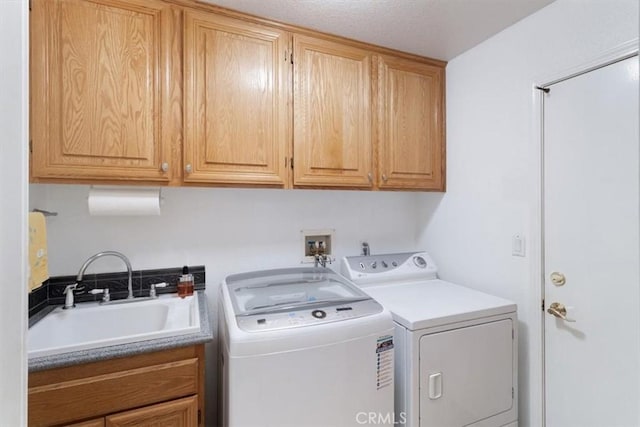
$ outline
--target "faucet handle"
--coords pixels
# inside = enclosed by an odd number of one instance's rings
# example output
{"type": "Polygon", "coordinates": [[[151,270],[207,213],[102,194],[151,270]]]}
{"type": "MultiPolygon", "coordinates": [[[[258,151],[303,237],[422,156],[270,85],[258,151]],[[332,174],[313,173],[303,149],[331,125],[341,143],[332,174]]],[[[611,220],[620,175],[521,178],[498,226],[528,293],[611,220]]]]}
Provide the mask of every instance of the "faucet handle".
{"type": "Polygon", "coordinates": [[[79,291],[84,289],[84,285],[78,282],[73,284],[66,286],[63,292],[64,295],[66,295],[64,309],[69,309],[75,307],[74,294],[74,289],[79,291]]]}
{"type": "Polygon", "coordinates": [[[155,298],[157,297],[156,288],[164,288],[168,286],[166,282],[159,282],[161,283],[151,284],[150,287],[149,295],[151,298],[155,298]]]}
{"type": "Polygon", "coordinates": [[[63,292],[64,296],[65,295],[72,291],[83,291],[84,289],[84,284],[83,286],[81,282],[76,282],[76,283],[69,285],[66,286],[63,292]]]}
{"type": "Polygon", "coordinates": [[[87,292],[94,295],[101,294],[103,294],[102,301],[100,302],[109,302],[110,300],[110,293],[109,288],[99,289],[101,288],[97,288],[89,291],[87,292]]]}

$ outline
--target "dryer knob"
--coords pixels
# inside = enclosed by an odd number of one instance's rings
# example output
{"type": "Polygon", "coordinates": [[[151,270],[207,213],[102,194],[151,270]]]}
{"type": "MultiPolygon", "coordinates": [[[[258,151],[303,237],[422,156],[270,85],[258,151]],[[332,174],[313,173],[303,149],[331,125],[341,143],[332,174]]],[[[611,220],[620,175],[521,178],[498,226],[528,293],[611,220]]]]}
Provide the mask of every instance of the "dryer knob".
{"type": "Polygon", "coordinates": [[[426,260],[421,256],[414,256],[413,259],[415,265],[420,268],[426,268],[427,264],[426,260]]]}

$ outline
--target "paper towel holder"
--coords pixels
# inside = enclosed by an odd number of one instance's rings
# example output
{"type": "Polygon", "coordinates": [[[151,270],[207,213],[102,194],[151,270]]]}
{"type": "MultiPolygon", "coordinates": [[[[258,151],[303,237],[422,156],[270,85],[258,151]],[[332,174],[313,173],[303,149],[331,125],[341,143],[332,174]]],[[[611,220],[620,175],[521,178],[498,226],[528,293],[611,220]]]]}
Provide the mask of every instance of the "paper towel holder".
{"type": "Polygon", "coordinates": [[[32,212],[42,213],[45,217],[56,216],[58,215],[58,213],[40,209],[35,208],[31,210],[33,211],[32,212]]]}
{"type": "Polygon", "coordinates": [[[105,186],[100,186],[90,185],[87,199],[89,207],[89,215],[96,216],[133,216],[160,215],[161,208],[164,203],[164,199],[161,187],[146,187],[109,185],[105,186]]]}

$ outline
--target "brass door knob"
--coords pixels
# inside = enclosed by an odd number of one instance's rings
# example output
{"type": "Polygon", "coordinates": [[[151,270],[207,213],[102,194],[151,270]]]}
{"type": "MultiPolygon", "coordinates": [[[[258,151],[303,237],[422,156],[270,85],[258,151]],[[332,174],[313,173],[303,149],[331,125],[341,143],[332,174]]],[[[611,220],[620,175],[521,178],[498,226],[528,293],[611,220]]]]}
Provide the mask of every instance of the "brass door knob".
{"type": "Polygon", "coordinates": [[[550,314],[565,321],[570,322],[576,322],[575,320],[567,318],[566,316],[567,312],[566,307],[562,304],[557,302],[553,302],[549,307],[547,311],[550,314]]]}

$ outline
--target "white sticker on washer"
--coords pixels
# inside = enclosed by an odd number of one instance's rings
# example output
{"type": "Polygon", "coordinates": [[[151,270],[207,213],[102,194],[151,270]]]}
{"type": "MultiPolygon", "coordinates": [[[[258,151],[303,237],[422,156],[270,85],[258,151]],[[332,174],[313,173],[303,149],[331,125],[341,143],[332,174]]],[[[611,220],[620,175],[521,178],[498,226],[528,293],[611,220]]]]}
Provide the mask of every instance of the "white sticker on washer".
{"type": "Polygon", "coordinates": [[[376,381],[378,390],[393,384],[393,350],[394,346],[393,341],[393,336],[389,335],[381,336],[377,339],[376,350],[376,381]]]}

